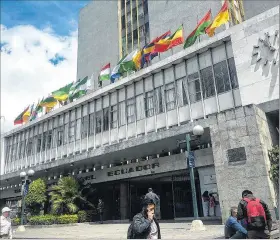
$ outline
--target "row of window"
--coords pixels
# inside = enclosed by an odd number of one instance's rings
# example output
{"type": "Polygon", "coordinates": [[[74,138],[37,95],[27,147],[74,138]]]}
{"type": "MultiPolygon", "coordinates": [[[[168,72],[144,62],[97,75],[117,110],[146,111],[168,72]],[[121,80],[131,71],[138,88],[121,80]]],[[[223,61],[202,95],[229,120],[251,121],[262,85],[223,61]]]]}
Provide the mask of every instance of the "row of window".
{"type": "Polygon", "coordinates": [[[215,87],[218,94],[225,92],[238,87],[238,83],[235,68],[234,59],[230,58],[214,65],[203,69],[186,77],[179,78],[175,81],[156,88],[153,90],[118,103],[104,109],[70,122],[51,130],[43,132],[42,134],[18,142],[7,146],[6,159],[10,156],[13,160],[18,159],[58,146],[79,140],[95,134],[107,131],[111,128],[112,129],[126,125],[145,118],[151,117],[157,114],[163,113],[165,110],[170,111],[176,108],[176,102],[179,107],[200,101],[202,97],[207,98],[215,95],[215,87]]]}

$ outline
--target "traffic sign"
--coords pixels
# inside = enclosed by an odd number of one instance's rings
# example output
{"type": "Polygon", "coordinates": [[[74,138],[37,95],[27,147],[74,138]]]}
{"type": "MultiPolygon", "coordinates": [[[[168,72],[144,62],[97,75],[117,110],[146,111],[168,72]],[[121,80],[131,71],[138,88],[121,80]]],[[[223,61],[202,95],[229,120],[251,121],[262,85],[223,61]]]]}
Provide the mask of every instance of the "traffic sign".
{"type": "Polygon", "coordinates": [[[188,155],[188,162],[189,168],[195,168],[195,159],[194,152],[192,151],[190,151],[188,155]]]}

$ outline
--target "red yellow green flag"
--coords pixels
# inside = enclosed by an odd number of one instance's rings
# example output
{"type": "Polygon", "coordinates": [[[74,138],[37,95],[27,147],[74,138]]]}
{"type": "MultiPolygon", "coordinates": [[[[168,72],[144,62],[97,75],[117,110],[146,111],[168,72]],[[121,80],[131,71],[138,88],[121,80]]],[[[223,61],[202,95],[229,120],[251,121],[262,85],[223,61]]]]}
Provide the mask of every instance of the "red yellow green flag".
{"type": "Polygon", "coordinates": [[[214,35],[215,31],[215,29],[228,22],[229,20],[229,16],[228,1],[226,0],[225,1],[221,9],[212,22],[210,26],[206,29],[206,32],[210,38],[211,37],[214,35]]]}
{"type": "Polygon", "coordinates": [[[157,52],[164,52],[178,45],[182,44],[184,40],[183,37],[183,25],[181,25],[176,31],[173,35],[168,38],[162,39],[155,43],[155,47],[154,51],[157,52]]]}
{"type": "Polygon", "coordinates": [[[14,121],[14,125],[21,124],[23,124],[24,120],[23,122],[23,115],[28,111],[29,107],[29,106],[25,109],[24,110],[14,121]]]}
{"type": "Polygon", "coordinates": [[[187,38],[184,45],[184,48],[186,48],[194,44],[198,36],[203,34],[205,33],[205,29],[211,24],[211,10],[209,10],[205,16],[200,20],[196,27],[193,31],[187,38]]]}

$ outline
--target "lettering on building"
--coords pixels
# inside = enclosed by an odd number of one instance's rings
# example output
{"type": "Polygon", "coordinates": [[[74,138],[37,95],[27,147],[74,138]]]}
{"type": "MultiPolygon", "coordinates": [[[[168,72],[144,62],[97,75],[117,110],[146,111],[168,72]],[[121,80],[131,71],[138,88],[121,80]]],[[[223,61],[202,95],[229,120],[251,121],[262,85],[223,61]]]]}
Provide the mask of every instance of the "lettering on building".
{"type": "Polygon", "coordinates": [[[111,177],[112,176],[120,175],[129,173],[134,172],[140,172],[145,170],[154,169],[157,167],[159,167],[159,163],[154,163],[152,164],[147,164],[142,166],[130,167],[126,168],[118,169],[114,171],[111,171],[107,172],[107,176],[111,177]]]}

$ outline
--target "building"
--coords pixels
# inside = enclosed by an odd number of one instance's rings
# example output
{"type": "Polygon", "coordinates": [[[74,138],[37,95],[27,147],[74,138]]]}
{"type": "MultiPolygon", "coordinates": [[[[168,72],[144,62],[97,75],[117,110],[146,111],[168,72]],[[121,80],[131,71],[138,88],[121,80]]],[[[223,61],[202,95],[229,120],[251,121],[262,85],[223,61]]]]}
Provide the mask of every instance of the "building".
{"type": "MultiPolygon", "coordinates": [[[[250,189],[259,197],[266,201],[273,214],[276,202],[274,189],[269,177],[269,165],[268,150],[279,141],[277,130],[279,119],[279,5],[255,15],[248,9],[252,17],[222,30],[212,38],[206,37],[196,44],[184,50],[180,46],[147,67],[114,83],[97,90],[32,122],[6,133],[4,137],[5,161],[5,174],[0,177],[2,204],[20,199],[20,182],[19,173],[30,168],[35,169],[35,178],[47,177],[49,186],[54,185],[61,176],[71,175],[92,183],[96,189],[96,198],[100,197],[104,200],[106,208],[105,219],[129,219],[139,210],[139,200],[147,191],[148,187],[152,187],[161,198],[161,219],[168,219],[193,217],[189,171],[185,158],[185,144],[178,145],[178,141],[185,139],[186,133],[191,133],[194,126],[199,123],[205,130],[200,140],[191,142],[195,157],[195,182],[200,216],[203,216],[201,194],[207,190],[212,192],[220,203],[217,207],[217,215],[221,214],[223,219],[227,218],[230,207],[236,206],[244,189],[250,189]]],[[[85,25],[86,19],[103,19],[102,9],[109,9],[107,4],[111,4],[110,12],[106,16],[111,21],[119,19],[113,12],[118,9],[113,2],[107,1],[94,8],[93,2],[81,11],[79,31],[78,78],[85,74],[90,75],[89,66],[95,66],[92,54],[100,51],[100,59],[105,59],[100,46],[97,50],[89,41],[91,33],[97,39],[94,43],[103,46],[111,32],[92,27],[96,22],[92,20],[90,25],[85,25]],[[100,34],[94,34],[98,30],[100,34]]],[[[185,2],[161,1],[148,1],[149,17],[149,35],[151,39],[166,30],[153,31],[161,24],[155,22],[151,13],[152,9],[158,9],[165,4],[171,4],[176,9],[183,9],[185,2]]],[[[118,42],[113,41],[110,47],[116,55],[109,55],[117,61],[120,50],[118,42]]],[[[162,15],[171,17],[167,9],[161,9],[156,13],[162,15]]],[[[107,21],[101,23],[103,27],[113,28],[107,21]]],[[[206,5],[196,1],[197,9],[206,5]]],[[[169,25],[168,20],[161,19],[161,23],[169,25]]],[[[245,0],[243,7],[246,15],[246,4],[245,0]]],[[[183,21],[177,20],[176,26],[183,21]]]]}

